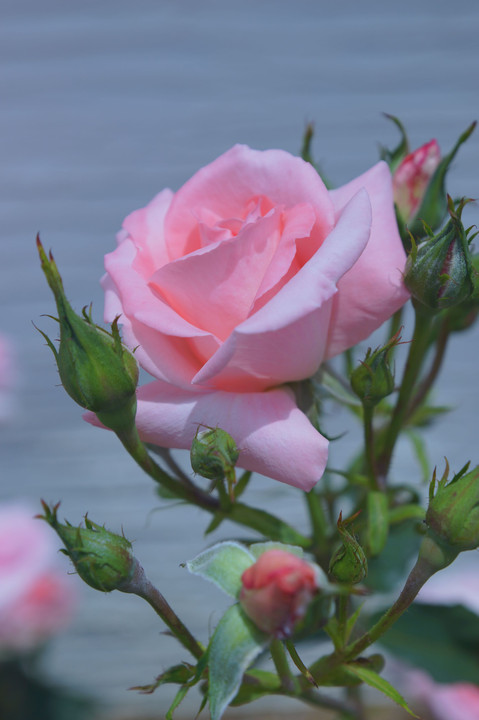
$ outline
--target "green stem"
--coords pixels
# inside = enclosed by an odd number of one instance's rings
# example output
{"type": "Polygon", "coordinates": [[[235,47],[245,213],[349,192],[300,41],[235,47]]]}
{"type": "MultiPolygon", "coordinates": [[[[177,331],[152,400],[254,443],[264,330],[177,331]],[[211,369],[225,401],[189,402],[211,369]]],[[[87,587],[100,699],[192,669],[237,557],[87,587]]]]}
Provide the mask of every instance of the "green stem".
{"type": "Polygon", "coordinates": [[[147,601],[183,646],[190,651],[193,656],[198,659],[202,657],[205,651],[201,644],[197,641],[173,610],[164,597],[152,584],[146,576],[144,570],[141,565],[137,562],[133,576],[123,587],[119,588],[122,592],[134,594],[147,601]]]}
{"type": "Polygon", "coordinates": [[[346,659],[353,659],[359,655],[387,631],[409,607],[425,583],[437,570],[425,558],[420,556],[410,573],[407,579],[403,589],[395,603],[389,608],[375,625],[361,637],[349,645],[345,650],[346,659]]]}
{"type": "Polygon", "coordinates": [[[338,633],[341,640],[341,646],[344,647],[347,641],[346,632],[348,614],[349,600],[349,596],[344,594],[340,594],[336,601],[336,612],[338,624],[338,633]]]}
{"type": "Polygon", "coordinates": [[[216,498],[209,495],[193,484],[184,484],[170,477],[152,458],[139,437],[135,426],[128,431],[117,435],[125,448],[141,468],[153,479],[177,497],[199,507],[208,512],[215,514],[219,513],[231,521],[250,528],[272,540],[297,545],[305,549],[309,549],[311,545],[311,540],[297,532],[293,527],[265,511],[250,507],[239,502],[231,503],[228,508],[222,508],[216,498]]]}
{"type": "Polygon", "coordinates": [[[430,335],[431,316],[425,309],[416,306],[415,326],[404,373],[397,400],[389,425],[386,430],[382,452],[377,462],[377,468],[378,476],[383,478],[387,476],[395,445],[407,417],[411,396],[415,387],[429,345],[430,335]]]}
{"type": "Polygon", "coordinates": [[[215,511],[220,506],[217,500],[192,484],[188,485],[182,483],[169,476],[153,459],[148,452],[146,447],[139,437],[137,429],[134,425],[128,430],[117,435],[127,451],[137,463],[150,477],[176,496],[210,511],[215,511]]]}
{"type": "Polygon", "coordinates": [[[434,359],[428,373],[420,384],[414,397],[409,407],[408,416],[411,416],[424,400],[437,377],[441,369],[450,335],[449,323],[445,320],[441,324],[436,344],[434,359]]]}
{"type": "Polygon", "coordinates": [[[325,553],[328,554],[327,540],[328,530],[328,525],[322,503],[322,497],[313,489],[304,494],[309,514],[311,524],[314,547],[312,549],[319,558],[323,557],[325,553]]]}
{"type": "Polygon", "coordinates": [[[300,690],[299,685],[291,670],[282,641],[276,638],[271,641],[270,648],[272,658],[277,672],[280,679],[282,688],[289,693],[297,694],[300,690]]]}
{"type": "Polygon", "coordinates": [[[377,473],[376,464],[374,434],[373,422],[374,408],[363,403],[363,415],[364,433],[365,451],[367,472],[372,490],[380,490],[377,473]]]}

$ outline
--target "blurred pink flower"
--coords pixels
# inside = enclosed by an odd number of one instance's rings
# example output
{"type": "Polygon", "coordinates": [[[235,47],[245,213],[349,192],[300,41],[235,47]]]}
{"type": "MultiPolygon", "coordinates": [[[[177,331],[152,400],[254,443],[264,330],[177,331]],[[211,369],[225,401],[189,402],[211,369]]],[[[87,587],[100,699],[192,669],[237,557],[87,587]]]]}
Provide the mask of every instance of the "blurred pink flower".
{"type": "Polygon", "coordinates": [[[34,518],[32,510],[22,504],[8,504],[0,507],[0,656],[31,651],[43,643],[53,634],[61,630],[67,623],[71,616],[74,594],[66,574],[57,565],[57,548],[53,533],[38,520],[34,518]]]}
{"type": "Polygon", "coordinates": [[[420,671],[415,671],[410,675],[408,683],[412,694],[423,703],[431,714],[433,720],[479,720],[479,687],[471,683],[440,684],[433,681],[427,674],[420,671]]]}
{"type": "MultiPolygon", "coordinates": [[[[431,714],[432,720],[479,720],[479,686],[471,683],[460,683],[443,684],[437,683],[425,672],[418,670],[414,670],[406,674],[407,693],[423,703],[431,714]]],[[[460,604],[479,615],[479,578],[473,565],[468,558],[461,558],[455,564],[433,576],[422,589],[417,598],[419,602],[448,605],[460,604]]]]}

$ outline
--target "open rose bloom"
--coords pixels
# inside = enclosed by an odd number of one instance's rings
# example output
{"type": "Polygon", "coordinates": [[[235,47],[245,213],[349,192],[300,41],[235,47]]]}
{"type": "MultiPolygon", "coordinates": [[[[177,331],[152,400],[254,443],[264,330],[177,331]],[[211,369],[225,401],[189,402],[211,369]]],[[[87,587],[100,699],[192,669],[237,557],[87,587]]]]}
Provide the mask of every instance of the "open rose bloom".
{"type": "Polygon", "coordinates": [[[106,321],[120,314],[125,342],[136,351],[136,359],[156,380],[139,389],[137,423],[142,440],[164,447],[189,448],[199,425],[218,426],[230,433],[241,450],[238,465],[309,491],[325,471],[328,444],[298,408],[288,383],[312,377],[322,362],[365,339],[404,303],[408,296],[401,279],[406,257],[396,227],[390,173],[385,163],[379,163],[363,175],[337,190],[328,191],[313,166],[281,150],[255,151],[245,146],[236,146],[197,173],[175,194],[165,189],[145,207],[126,217],[116,250],[105,257],[106,321]]]}
{"type": "Polygon", "coordinates": [[[22,504],[11,504],[0,506],[0,657],[26,653],[34,650],[56,633],[63,629],[71,616],[73,600],[73,590],[64,571],[57,566],[57,546],[48,527],[33,517],[33,512],[22,504]]]}

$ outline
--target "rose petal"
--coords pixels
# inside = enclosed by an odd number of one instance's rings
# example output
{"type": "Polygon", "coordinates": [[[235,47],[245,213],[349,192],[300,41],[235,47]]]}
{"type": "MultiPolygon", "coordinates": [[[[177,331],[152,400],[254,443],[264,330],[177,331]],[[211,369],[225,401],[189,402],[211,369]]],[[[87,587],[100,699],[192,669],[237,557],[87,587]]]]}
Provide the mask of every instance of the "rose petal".
{"type": "Polygon", "coordinates": [[[157,269],[169,261],[166,245],[164,239],[164,221],[166,213],[170,206],[173,196],[172,190],[165,189],[153,198],[147,206],[133,212],[124,219],[123,228],[133,241],[138,251],[135,261],[135,269],[146,277],[150,275],[157,269]]]}
{"type": "Polygon", "coordinates": [[[317,232],[324,239],[334,223],[334,213],[328,192],[318,174],[310,164],[281,150],[255,151],[244,145],[237,145],[197,172],[175,195],[165,221],[165,233],[171,258],[181,257],[201,247],[197,217],[204,217],[205,209],[224,219],[243,217],[244,210],[253,198],[263,195],[277,205],[291,207],[299,203],[309,203],[315,208],[317,232]]]}
{"type": "Polygon", "coordinates": [[[335,228],[312,259],[261,309],[236,328],[228,339],[198,373],[193,380],[194,384],[238,391],[255,391],[286,382],[307,378],[314,374],[322,361],[326,347],[331,309],[330,301],[336,291],[336,283],[357,260],[368,241],[371,218],[370,202],[367,193],[362,189],[350,202],[342,213],[335,228]]]}
{"type": "MultiPolygon", "coordinates": [[[[292,392],[286,389],[279,389],[258,393],[204,392],[187,391],[159,381],[155,381],[140,388],[138,394],[137,426],[142,440],[164,447],[189,449],[199,426],[220,427],[231,434],[240,449],[238,466],[264,475],[307,491],[311,489],[322,475],[327,461],[328,441],[316,431],[307,418],[297,407],[292,392]]],[[[100,425],[96,417],[90,412],[83,417],[93,424],[100,425]]]]}
{"type": "Polygon", "coordinates": [[[338,283],[338,292],[333,302],[333,310],[331,318],[331,331],[328,343],[327,358],[331,357],[354,345],[367,337],[407,301],[409,294],[404,285],[402,278],[406,257],[398,232],[393,205],[391,176],[386,163],[380,162],[358,178],[330,193],[336,209],[340,212],[353,195],[361,188],[367,188],[372,206],[372,222],[370,239],[365,250],[359,259],[338,283]]]}
{"type": "Polygon", "coordinates": [[[134,268],[137,251],[132,241],[128,236],[116,250],[105,257],[105,266],[108,274],[103,281],[106,292],[105,319],[110,322],[120,313],[125,341],[132,348],[140,346],[137,351],[138,360],[145,369],[159,379],[165,379],[177,384],[188,385],[203,363],[195,354],[195,349],[190,343],[191,338],[208,338],[212,353],[219,346],[219,342],[211,334],[193,326],[175,312],[147,286],[144,279],[134,268]]]}
{"type": "Polygon", "coordinates": [[[281,209],[274,209],[269,215],[243,227],[238,236],[227,241],[211,244],[185,257],[178,259],[159,269],[151,278],[150,287],[158,290],[172,308],[183,318],[195,326],[212,333],[222,340],[226,339],[233,329],[248,316],[260,286],[277,248],[281,235],[281,209]]]}

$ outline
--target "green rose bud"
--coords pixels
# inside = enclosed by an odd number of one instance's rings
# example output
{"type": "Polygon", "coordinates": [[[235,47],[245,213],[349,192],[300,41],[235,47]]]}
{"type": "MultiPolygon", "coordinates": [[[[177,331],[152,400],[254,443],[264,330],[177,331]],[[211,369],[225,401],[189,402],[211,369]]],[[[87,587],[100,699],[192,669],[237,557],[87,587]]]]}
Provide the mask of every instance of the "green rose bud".
{"type": "Polygon", "coordinates": [[[111,334],[94,324],[90,316],[83,311],[83,318],[75,313],[65,296],[61,277],[51,253],[47,256],[38,237],[37,243],[43,271],[54,294],[59,317],[60,333],[60,343],[58,351],[49,338],[42,332],[55,357],[63,386],[68,394],[82,407],[94,412],[104,425],[116,432],[121,432],[129,428],[134,424],[136,412],[136,388],[138,381],[138,366],[134,357],[121,342],[116,320],[112,323],[111,334]]]}
{"type": "Polygon", "coordinates": [[[469,463],[448,482],[449,466],[446,459],[446,469],[441,479],[437,480],[435,471],[430,485],[429,494],[429,504],[426,514],[425,521],[429,529],[428,534],[441,545],[455,553],[476,549],[479,545],[479,466],[468,473],[469,463]]]}
{"type": "Polygon", "coordinates": [[[190,453],[192,468],[194,472],[206,478],[216,480],[220,480],[234,476],[234,468],[239,456],[239,451],[233,438],[225,431],[219,428],[211,428],[199,429],[199,427],[193,440],[190,453]]]}
{"type": "Polygon", "coordinates": [[[96,590],[107,592],[117,589],[122,590],[123,586],[127,587],[136,568],[137,562],[131,550],[132,544],[124,537],[108,531],[103,527],[91,521],[85,516],[85,527],[75,527],[68,523],[62,524],[58,521],[57,514],[59,503],[50,509],[48,505],[42,501],[45,515],[37,516],[46,521],[57,533],[66,547],[61,551],[70,558],[82,580],[96,590]]]}
{"type": "Polygon", "coordinates": [[[364,359],[359,366],[353,372],[351,376],[351,386],[353,390],[365,406],[373,407],[384,398],[393,392],[394,388],[394,373],[390,366],[389,355],[391,351],[401,340],[398,332],[385,346],[376,348],[373,352],[369,347],[364,359]]]}
{"type": "Polygon", "coordinates": [[[363,549],[353,535],[347,531],[346,526],[350,524],[357,516],[357,514],[343,521],[342,517],[342,513],[340,513],[337,524],[338,530],[342,538],[342,545],[336,550],[331,559],[329,567],[329,574],[338,582],[348,584],[356,584],[362,581],[366,577],[368,569],[366,557],[363,549]]]}
{"type": "Polygon", "coordinates": [[[430,309],[437,311],[457,305],[473,295],[475,284],[475,274],[469,244],[474,237],[469,237],[461,221],[462,211],[468,200],[463,199],[456,208],[449,197],[449,208],[450,219],[442,230],[435,236],[431,234],[430,238],[418,246],[414,245],[406,263],[404,283],[416,300],[430,309]]]}

